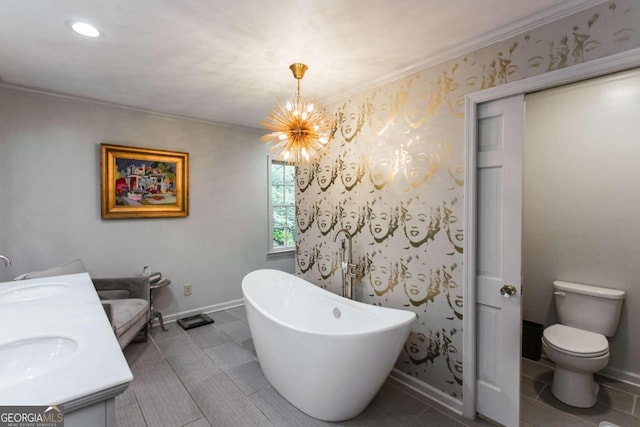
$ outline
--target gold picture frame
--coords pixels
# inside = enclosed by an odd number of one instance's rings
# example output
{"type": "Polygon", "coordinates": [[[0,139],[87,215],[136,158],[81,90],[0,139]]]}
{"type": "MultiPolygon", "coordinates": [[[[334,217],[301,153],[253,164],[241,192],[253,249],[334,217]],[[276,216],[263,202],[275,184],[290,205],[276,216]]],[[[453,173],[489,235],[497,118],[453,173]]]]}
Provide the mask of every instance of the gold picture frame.
{"type": "Polygon", "coordinates": [[[106,219],[127,218],[155,218],[184,217],[188,216],[188,195],[189,153],[106,144],[102,143],[100,147],[101,189],[101,216],[106,219]]]}

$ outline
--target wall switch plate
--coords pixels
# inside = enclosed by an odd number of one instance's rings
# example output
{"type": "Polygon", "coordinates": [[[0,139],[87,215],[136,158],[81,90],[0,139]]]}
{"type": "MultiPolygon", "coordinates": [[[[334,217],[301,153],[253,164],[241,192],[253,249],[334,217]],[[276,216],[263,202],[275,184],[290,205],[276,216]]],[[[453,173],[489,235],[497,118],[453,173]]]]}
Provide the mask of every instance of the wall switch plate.
{"type": "Polygon", "coordinates": [[[184,296],[188,296],[192,295],[192,285],[190,284],[186,284],[188,285],[184,285],[184,296]]]}

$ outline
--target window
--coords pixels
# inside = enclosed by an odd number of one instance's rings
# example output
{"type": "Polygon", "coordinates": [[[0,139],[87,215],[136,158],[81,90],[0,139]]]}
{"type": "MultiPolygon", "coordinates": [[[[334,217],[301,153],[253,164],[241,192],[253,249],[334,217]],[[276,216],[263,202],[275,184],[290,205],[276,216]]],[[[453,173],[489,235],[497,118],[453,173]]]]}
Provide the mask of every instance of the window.
{"type": "Polygon", "coordinates": [[[295,166],[278,160],[272,159],[270,156],[269,161],[269,252],[282,252],[295,250],[295,182],[294,178],[295,172],[295,166]]]}

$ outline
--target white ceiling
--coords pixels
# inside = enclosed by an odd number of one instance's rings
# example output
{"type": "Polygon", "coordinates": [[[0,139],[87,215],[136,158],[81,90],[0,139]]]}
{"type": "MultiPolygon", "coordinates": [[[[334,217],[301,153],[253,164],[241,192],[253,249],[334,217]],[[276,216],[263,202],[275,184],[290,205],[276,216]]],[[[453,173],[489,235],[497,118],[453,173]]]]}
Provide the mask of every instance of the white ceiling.
{"type": "Polygon", "coordinates": [[[287,98],[295,92],[295,80],[287,66],[294,62],[304,62],[310,67],[301,84],[301,95],[327,102],[377,82],[381,83],[424,67],[455,52],[461,52],[487,40],[496,40],[511,30],[578,10],[600,2],[594,0],[182,0],[0,0],[0,76],[6,84],[19,85],[177,115],[232,124],[255,127],[274,105],[276,97],[287,98]],[[105,36],[90,40],[71,32],[64,22],[69,20],[83,20],[97,26],[105,36]]]}

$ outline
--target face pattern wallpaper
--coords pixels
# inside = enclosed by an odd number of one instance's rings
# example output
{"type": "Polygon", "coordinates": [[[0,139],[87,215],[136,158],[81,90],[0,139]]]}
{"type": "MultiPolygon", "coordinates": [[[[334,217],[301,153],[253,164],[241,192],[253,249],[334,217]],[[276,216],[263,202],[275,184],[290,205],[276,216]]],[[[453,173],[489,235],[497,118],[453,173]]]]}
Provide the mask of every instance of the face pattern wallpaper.
{"type": "Polygon", "coordinates": [[[313,283],[336,293],[341,293],[340,242],[332,242],[336,231],[345,227],[353,237],[353,253],[360,274],[354,288],[356,299],[371,304],[414,311],[418,317],[396,365],[399,370],[457,399],[462,399],[463,274],[464,228],[464,107],[466,94],[562,68],[640,46],[637,22],[640,22],[640,3],[630,0],[604,3],[580,13],[356,96],[328,108],[335,119],[334,137],[327,152],[315,164],[299,166],[296,171],[297,273],[313,283]]]}

